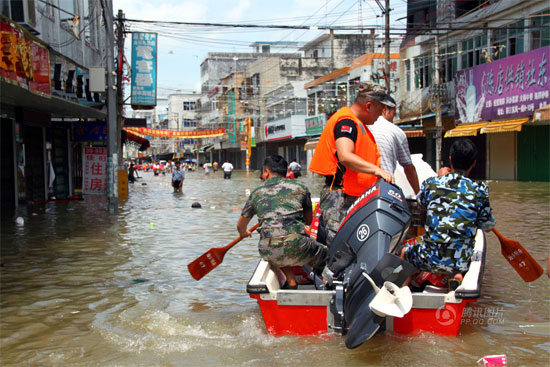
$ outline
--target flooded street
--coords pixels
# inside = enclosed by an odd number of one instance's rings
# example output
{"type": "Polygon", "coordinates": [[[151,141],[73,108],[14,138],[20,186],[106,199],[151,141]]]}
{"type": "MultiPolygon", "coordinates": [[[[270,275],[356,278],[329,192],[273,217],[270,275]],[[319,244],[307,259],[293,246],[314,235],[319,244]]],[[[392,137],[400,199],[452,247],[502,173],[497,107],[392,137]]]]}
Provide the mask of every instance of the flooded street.
{"type": "MultiPolygon", "coordinates": [[[[118,215],[108,215],[104,199],[89,197],[84,201],[50,203],[22,207],[18,213],[25,221],[23,226],[16,225],[13,217],[2,221],[1,231],[0,365],[5,366],[407,366],[474,366],[481,356],[506,353],[509,366],[547,366],[550,361],[550,281],[546,274],[532,283],[524,283],[501,254],[499,242],[493,234],[488,234],[488,252],[481,299],[473,303],[457,338],[443,337],[428,334],[412,337],[383,332],[356,350],[346,350],[343,337],[334,334],[311,337],[274,337],[267,334],[258,306],[246,293],[246,285],[258,261],[257,234],[241,242],[226,254],[223,264],[197,282],[187,272],[187,264],[211,248],[224,246],[237,237],[236,223],[246,199],[245,191],[259,186],[258,172],[235,171],[231,180],[223,180],[223,171],[206,177],[202,171],[188,173],[183,184],[183,194],[173,194],[170,183],[171,175],[161,176],[139,172],[143,179],[130,186],[130,199],[120,204],[118,215]],[[191,208],[193,202],[201,203],[202,209],[191,208]]],[[[490,182],[491,201],[498,228],[502,234],[521,243],[545,269],[550,251],[550,189],[548,183],[490,182]]],[[[315,197],[319,196],[322,180],[301,176],[315,197]]]]}

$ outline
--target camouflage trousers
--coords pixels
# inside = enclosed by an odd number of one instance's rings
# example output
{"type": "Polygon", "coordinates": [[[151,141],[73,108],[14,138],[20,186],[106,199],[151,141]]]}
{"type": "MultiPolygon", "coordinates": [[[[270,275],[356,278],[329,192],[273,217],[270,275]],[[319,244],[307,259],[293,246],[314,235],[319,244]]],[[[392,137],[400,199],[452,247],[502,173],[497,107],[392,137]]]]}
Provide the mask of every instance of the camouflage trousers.
{"type": "Polygon", "coordinates": [[[441,274],[453,274],[461,272],[464,273],[468,270],[471,259],[471,255],[461,254],[462,255],[457,257],[454,250],[447,251],[444,249],[427,246],[422,235],[405,242],[406,249],[404,258],[417,269],[427,272],[441,274]]]}
{"type": "Polygon", "coordinates": [[[314,267],[324,261],[328,249],[323,245],[317,242],[312,238],[305,234],[291,234],[286,236],[274,237],[271,238],[267,237],[260,239],[258,247],[261,257],[273,265],[277,267],[293,266],[297,265],[301,266],[306,264],[314,267]]]}
{"type": "Polygon", "coordinates": [[[325,225],[326,231],[326,244],[329,248],[342,222],[345,217],[347,211],[357,198],[352,196],[346,195],[342,190],[332,191],[328,185],[325,185],[321,191],[320,196],[320,201],[319,203],[321,212],[321,216],[325,225]]]}

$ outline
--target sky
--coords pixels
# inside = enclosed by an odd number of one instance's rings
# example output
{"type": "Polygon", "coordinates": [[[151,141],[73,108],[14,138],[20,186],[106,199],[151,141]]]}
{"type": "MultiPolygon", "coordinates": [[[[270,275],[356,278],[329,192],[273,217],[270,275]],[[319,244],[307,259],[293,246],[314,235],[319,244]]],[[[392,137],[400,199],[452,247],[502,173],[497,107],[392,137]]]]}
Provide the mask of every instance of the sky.
{"type": "MultiPolygon", "coordinates": [[[[120,8],[125,14],[126,19],[139,20],[220,23],[295,25],[312,26],[310,30],[291,30],[257,29],[200,27],[132,22],[127,24],[130,31],[158,32],[158,45],[157,96],[160,98],[172,93],[200,91],[200,65],[209,52],[253,52],[250,46],[253,42],[278,41],[290,41],[309,42],[327,31],[315,30],[314,26],[358,26],[360,22],[364,26],[384,26],[384,18],[376,0],[185,0],[112,0],[115,16],[120,8]]],[[[406,19],[397,20],[406,16],[406,0],[391,0],[390,5],[391,24],[403,27],[406,19]]],[[[130,60],[131,35],[126,40],[126,56],[130,60]]]]}

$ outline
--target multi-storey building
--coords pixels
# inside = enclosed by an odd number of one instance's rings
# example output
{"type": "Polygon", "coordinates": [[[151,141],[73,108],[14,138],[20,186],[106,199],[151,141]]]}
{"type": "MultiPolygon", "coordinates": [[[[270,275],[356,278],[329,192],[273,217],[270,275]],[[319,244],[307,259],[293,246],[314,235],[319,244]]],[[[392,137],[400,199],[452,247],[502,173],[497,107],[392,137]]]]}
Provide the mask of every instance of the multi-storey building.
{"type": "MultiPolygon", "coordinates": [[[[177,94],[170,94],[168,97],[167,124],[166,129],[170,130],[185,131],[192,131],[197,129],[196,107],[198,96],[196,93],[179,93],[177,94]]],[[[190,138],[184,138],[186,139],[173,140],[172,138],[173,146],[171,151],[176,152],[177,157],[182,158],[185,156],[190,157],[197,144],[196,139],[190,138]]]]}
{"type": "Polygon", "coordinates": [[[547,120],[537,119],[537,111],[550,104],[550,67],[548,63],[550,56],[550,6],[545,0],[521,1],[517,0],[471,1],[432,0],[428,1],[408,1],[407,35],[402,44],[401,55],[403,62],[400,74],[400,123],[420,125],[428,136],[423,146],[411,146],[411,150],[420,150],[435,167],[436,138],[444,134],[441,156],[445,165],[449,147],[456,136],[469,136],[478,146],[480,154],[473,176],[477,178],[520,180],[549,180],[550,156],[548,138],[550,132],[547,120]],[[441,127],[435,122],[441,118],[441,127]]]}
{"type": "Polygon", "coordinates": [[[99,1],[69,1],[61,8],[49,1],[2,1],[0,5],[2,14],[0,19],[1,37],[0,87],[1,91],[2,199],[2,212],[6,213],[17,206],[19,201],[42,201],[53,197],[66,198],[82,185],[82,147],[97,144],[105,144],[103,128],[85,130],[94,124],[74,126],[78,121],[105,119],[104,97],[97,93],[90,93],[90,67],[105,66],[105,29],[99,1]]]}

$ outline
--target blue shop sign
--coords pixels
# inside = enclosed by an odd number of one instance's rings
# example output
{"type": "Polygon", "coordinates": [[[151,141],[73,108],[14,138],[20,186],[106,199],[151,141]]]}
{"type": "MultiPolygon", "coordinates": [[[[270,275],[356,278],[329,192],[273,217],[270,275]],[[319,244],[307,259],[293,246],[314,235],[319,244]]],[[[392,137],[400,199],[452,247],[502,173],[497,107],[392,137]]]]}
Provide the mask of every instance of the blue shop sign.
{"type": "Polygon", "coordinates": [[[73,130],[73,141],[106,141],[108,134],[107,124],[104,122],[75,122],[73,130]]]}
{"type": "Polygon", "coordinates": [[[132,35],[132,68],[131,91],[131,105],[139,108],[156,106],[156,99],[157,93],[156,89],[157,77],[157,33],[135,32],[132,35]]]}

